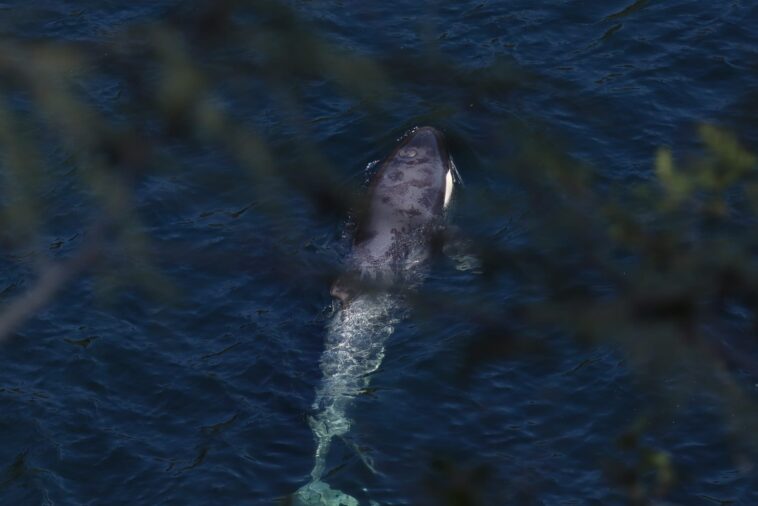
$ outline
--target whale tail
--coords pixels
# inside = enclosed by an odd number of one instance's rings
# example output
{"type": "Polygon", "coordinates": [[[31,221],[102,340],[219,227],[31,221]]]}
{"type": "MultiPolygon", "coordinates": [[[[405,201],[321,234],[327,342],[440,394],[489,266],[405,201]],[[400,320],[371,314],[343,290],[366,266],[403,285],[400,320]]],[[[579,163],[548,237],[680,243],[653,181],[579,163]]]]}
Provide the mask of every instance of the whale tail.
{"type": "Polygon", "coordinates": [[[358,506],[359,504],[355,498],[341,491],[332,488],[326,483],[320,480],[314,480],[297,490],[293,496],[292,506],[358,506]]]}

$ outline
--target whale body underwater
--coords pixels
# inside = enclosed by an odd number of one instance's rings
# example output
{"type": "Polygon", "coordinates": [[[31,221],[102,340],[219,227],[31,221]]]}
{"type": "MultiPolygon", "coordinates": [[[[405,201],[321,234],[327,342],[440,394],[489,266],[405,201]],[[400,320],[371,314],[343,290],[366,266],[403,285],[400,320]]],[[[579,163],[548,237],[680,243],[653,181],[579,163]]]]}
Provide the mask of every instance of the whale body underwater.
{"type": "Polygon", "coordinates": [[[323,378],[317,390],[309,423],[316,442],[315,461],[309,483],[298,490],[292,497],[292,503],[299,506],[358,506],[358,501],[354,497],[332,488],[322,480],[325,473],[329,450],[333,439],[339,437],[360,456],[366,466],[375,472],[372,460],[346,437],[352,423],[348,415],[349,406],[368,386],[370,375],[378,369],[384,356],[384,344],[403,317],[402,291],[412,289],[423,281],[426,261],[431,254],[433,240],[444,228],[446,210],[450,204],[455,183],[459,181],[457,171],[448,151],[443,134],[433,127],[420,127],[409,132],[378,167],[369,184],[364,207],[361,211],[343,273],[332,285],[331,294],[341,303],[328,324],[325,346],[320,362],[323,378]]]}

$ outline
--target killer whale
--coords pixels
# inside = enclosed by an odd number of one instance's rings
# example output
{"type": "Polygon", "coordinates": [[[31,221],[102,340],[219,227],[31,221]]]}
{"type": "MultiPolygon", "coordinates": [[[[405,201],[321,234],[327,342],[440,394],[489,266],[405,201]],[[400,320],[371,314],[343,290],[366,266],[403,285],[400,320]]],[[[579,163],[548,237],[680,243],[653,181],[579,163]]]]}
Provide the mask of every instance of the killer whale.
{"type": "MultiPolygon", "coordinates": [[[[392,291],[396,287],[412,288],[423,280],[425,261],[431,253],[431,241],[444,225],[445,212],[451,201],[454,183],[460,180],[447,148],[442,132],[432,127],[421,127],[410,131],[380,165],[371,179],[366,196],[366,204],[360,212],[344,271],[332,285],[331,294],[340,303],[328,326],[325,347],[320,362],[323,378],[317,390],[309,423],[316,441],[315,461],[310,481],[293,495],[293,504],[297,506],[358,506],[358,501],[346,493],[333,489],[322,480],[331,443],[335,437],[344,437],[351,427],[348,409],[356,397],[368,386],[370,375],[378,369],[384,356],[384,344],[402,318],[404,309],[401,298],[392,291]]],[[[359,453],[365,464],[373,470],[373,465],[368,457],[359,453]]]]}

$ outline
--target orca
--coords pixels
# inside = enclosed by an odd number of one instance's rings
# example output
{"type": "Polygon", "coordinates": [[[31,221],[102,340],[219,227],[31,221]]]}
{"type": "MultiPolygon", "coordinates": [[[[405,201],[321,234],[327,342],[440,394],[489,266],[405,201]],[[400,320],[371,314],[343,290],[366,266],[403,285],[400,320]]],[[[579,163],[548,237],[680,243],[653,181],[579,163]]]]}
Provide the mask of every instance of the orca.
{"type": "Polygon", "coordinates": [[[443,134],[435,128],[426,126],[411,130],[379,166],[369,184],[364,208],[360,212],[345,270],[331,286],[331,293],[340,303],[328,326],[324,349],[320,362],[323,378],[317,390],[309,423],[316,441],[315,461],[310,481],[291,496],[295,506],[358,506],[358,501],[348,494],[332,488],[323,481],[332,440],[339,438],[353,448],[366,466],[375,472],[371,458],[345,437],[352,425],[348,412],[355,399],[367,389],[371,375],[380,367],[384,354],[384,345],[402,319],[404,308],[401,298],[393,289],[397,287],[412,288],[422,281],[434,238],[444,227],[446,210],[450,204],[454,184],[460,180],[447,148],[443,134]]]}

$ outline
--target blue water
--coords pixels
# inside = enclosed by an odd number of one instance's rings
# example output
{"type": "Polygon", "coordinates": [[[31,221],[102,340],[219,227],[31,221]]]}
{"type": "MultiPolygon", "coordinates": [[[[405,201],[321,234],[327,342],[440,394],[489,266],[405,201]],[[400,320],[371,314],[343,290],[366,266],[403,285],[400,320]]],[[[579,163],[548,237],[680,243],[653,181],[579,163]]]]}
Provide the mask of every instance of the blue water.
{"type": "MultiPolygon", "coordinates": [[[[167,301],[125,282],[112,288],[97,275],[79,279],[0,347],[0,504],[273,504],[309,481],[315,443],[307,420],[321,376],[319,366],[330,310],[330,275],[344,257],[346,216],[319,212],[293,192],[286,202],[286,212],[273,220],[263,211],[269,198],[220,149],[186,143],[167,147],[181,167],[161,168],[138,182],[138,212],[172,296],[167,301]]],[[[669,144],[678,154],[694,150],[698,122],[715,122],[737,131],[745,143],[756,147],[758,8],[752,1],[552,1],[364,2],[332,1],[290,3],[325,39],[383,63],[395,95],[375,109],[317,78],[293,77],[285,90],[299,97],[308,138],[347,184],[364,182],[368,163],[385,155],[407,128],[430,121],[447,132],[466,189],[486,188],[507,196],[512,187],[505,174],[489,168],[512,148],[501,139],[506,125],[520,125],[562,142],[571,155],[598,168],[607,181],[649,180],[655,148],[669,144]],[[512,89],[473,91],[481,73],[498,61],[523,76],[512,89]],[[434,59],[446,72],[409,68],[408,63],[434,59]]],[[[549,336],[550,355],[527,353],[466,367],[466,342],[474,325],[467,318],[425,313],[408,316],[387,342],[382,366],[371,376],[370,388],[355,400],[348,441],[333,444],[327,481],[368,504],[442,504],[436,493],[457,488],[480,490],[484,504],[625,504],[626,493],[603,473],[608,458],[629,458],[615,446],[616,437],[665,394],[646,385],[628,369],[622,353],[610,347],[582,347],[565,335],[549,336]],[[358,453],[369,455],[378,473],[370,471],[358,453]]],[[[671,454],[679,480],[666,498],[676,504],[758,504],[754,455],[735,447],[716,400],[706,395],[682,399],[651,428],[646,442],[671,454]]],[[[184,2],[76,1],[0,2],[0,36],[88,44],[106,43],[130,25],[168,19],[189,7],[184,2]]],[[[235,98],[233,112],[287,152],[307,148],[276,92],[253,78],[224,84],[235,98]]],[[[81,245],[91,204],[63,178],[47,192],[49,220],[40,251],[61,259],[81,245]]],[[[451,221],[478,236],[519,243],[519,215],[478,217],[470,200],[451,221]]],[[[463,298],[474,296],[477,274],[443,262],[434,265],[426,286],[463,298]]],[[[3,254],[0,291],[5,302],[33,284],[33,263],[28,256],[3,254]]],[[[81,87],[106,115],[117,117],[122,81],[108,72],[81,87]]],[[[224,54],[217,65],[231,67],[256,57],[249,50],[224,54]]],[[[505,282],[489,287],[505,304],[519,293],[505,282]]],[[[51,172],[66,173],[65,157],[51,151],[51,172]]]]}

